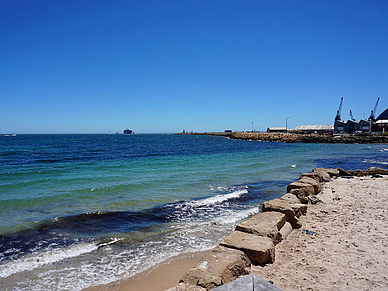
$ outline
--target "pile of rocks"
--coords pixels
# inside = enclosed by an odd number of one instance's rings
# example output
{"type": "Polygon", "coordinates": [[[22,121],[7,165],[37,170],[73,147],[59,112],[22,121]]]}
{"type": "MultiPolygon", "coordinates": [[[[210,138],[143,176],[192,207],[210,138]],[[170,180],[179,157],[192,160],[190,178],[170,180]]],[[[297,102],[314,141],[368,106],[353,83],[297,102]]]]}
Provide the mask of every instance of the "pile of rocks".
{"type": "Polygon", "coordinates": [[[298,218],[307,213],[307,204],[320,202],[317,196],[322,189],[322,183],[334,177],[346,177],[372,175],[388,175],[388,170],[372,167],[365,171],[358,170],[354,171],[339,169],[314,168],[311,173],[302,173],[299,180],[288,185],[286,194],[279,198],[264,202],[262,206],[262,212],[255,215],[250,219],[236,226],[235,231],[221,242],[217,247],[212,250],[193,268],[181,278],[180,284],[167,291],[199,290],[209,290],[234,280],[239,277],[250,273],[250,267],[252,263],[256,265],[263,265],[275,262],[275,245],[287,237],[293,230],[302,226],[298,218]]]}
{"type": "Polygon", "coordinates": [[[388,143],[388,136],[380,135],[365,135],[359,134],[351,135],[353,134],[335,135],[309,134],[283,133],[274,133],[252,132],[234,132],[228,136],[232,139],[255,140],[274,142],[299,143],[388,143]]]}

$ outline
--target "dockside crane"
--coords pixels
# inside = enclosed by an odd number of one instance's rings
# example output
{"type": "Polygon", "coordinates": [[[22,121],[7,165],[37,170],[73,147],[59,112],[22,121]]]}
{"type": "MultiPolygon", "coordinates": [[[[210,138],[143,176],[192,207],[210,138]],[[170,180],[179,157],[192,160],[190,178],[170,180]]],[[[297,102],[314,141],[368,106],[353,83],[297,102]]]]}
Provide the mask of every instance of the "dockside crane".
{"type": "Polygon", "coordinates": [[[343,97],[341,97],[340,105],[338,110],[337,111],[336,118],[335,116],[335,121],[338,121],[336,120],[340,121],[341,119],[341,114],[343,99],[343,97]]]}
{"type": "Polygon", "coordinates": [[[350,113],[350,116],[351,120],[355,120],[353,116],[351,109],[349,115],[350,113]]]}
{"type": "Polygon", "coordinates": [[[374,122],[375,120],[375,116],[377,109],[377,108],[379,101],[380,98],[378,98],[374,108],[371,112],[371,114],[369,118],[367,119],[374,122]]]}

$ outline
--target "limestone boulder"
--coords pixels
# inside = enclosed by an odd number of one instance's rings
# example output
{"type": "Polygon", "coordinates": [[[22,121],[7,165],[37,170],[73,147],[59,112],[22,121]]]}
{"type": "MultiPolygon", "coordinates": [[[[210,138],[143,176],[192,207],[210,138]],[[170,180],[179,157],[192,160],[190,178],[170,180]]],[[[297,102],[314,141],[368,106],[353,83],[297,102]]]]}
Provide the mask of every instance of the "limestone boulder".
{"type": "Polygon", "coordinates": [[[187,285],[199,286],[208,290],[227,283],[234,280],[239,277],[250,273],[251,262],[244,252],[236,249],[227,248],[222,246],[217,246],[201,259],[197,265],[186,273],[180,280],[180,283],[184,283],[187,285]]]}
{"type": "Polygon", "coordinates": [[[383,175],[388,175],[388,170],[386,169],[384,169],[376,167],[371,167],[365,171],[365,174],[368,175],[374,175],[378,174],[383,175]]]}
{"type": "Polygon", "coordinates": [[[294,203],[298,204],[302,202],[300,200],[296,195],[289,193],[286,194],[279,198],[280,199],[288,203],[294,203]]]}
{"type": "Polygon", "coordinates": [[[323,183],[322,177],[316,173],[302,173],[299,179],[299,180],[306,177],[309,178],[313,179],[321,183],[322,181],[323,183]]]}
{"type": "Polygon", "coordinates": [[[286,222],[280,230],[281,235],[283,240],[287,238],[291,233],[293,230],[293,229],[292,225],[288,222],[286,222]]]}
{"type": "Polygon", "coordinates": [[[347,176],[353,176],[351,172],[349,171],[344,170],[340,168],[336,169],[339,171],[339,175],[340,177],[347,176]]]}
{"type": "Polygon", "coordinates": [[[287,193],[290,193],[296,195],[302,203],[307,203],[308,201],[308,196],[316,194],[315,193],[314,185],[313,187],[311,184],[301,182],[297,181],[299,182],[294,182],[288,185],[287,188],[287,193]]]}
{"type": "Polygon", "coordinates": [[[309,178],[305,177],[301,179],[298,182],[312,185],[314,188],[314,194],[317,194],[322,191],[322,185],[321,183],[316,181],[316,180],[309,178]]]}
{"type": "Polygon", "coordinates": [[[366,175],[364,171],[359,169],[357,169],[355,173],[355,176],[360,177],[362,177],[366,175]]]}
{"type": "Polygon", "coordinates": [[[325,182],[330,181],[330,177],[331,178],[329,173],[328,173],[327,169],[323,168],[314,168],[313,171],[313,173],[315,173],[320,176],[320,180],[323,182],[325,182]]]}
{"type": "Polygon", "coordinates": [[[239,231],[235,231],[219,244],[219,245],[243,251],[253,263],[261,265],[268,263],[273,263],[275,260],[275,247],[272,239],[267,237],[259,236],[239,231]]]}
{"type": "Polygon", "coordinates": [[[269,201],[265,201],[262,206],[262,211],[264,212],[271,211],[275,211],[283,213],[286,215],[286,220],[291,224],[293,228],[299,228],[303,225],[299,222],[299,217],[307,212],[307,204],[288,203],[278,198],[269,201]]]}
{"type": "Polygon", "coordinates": [[[236,230],[239,231],[270,238],[274,244],[278,243],[283,239],[279,231],[286,222],[286,218],[285,214],[278,212],[270,211],[272,212],[262,212],[257,214],[250,219],[236,226],[236,230]]]}

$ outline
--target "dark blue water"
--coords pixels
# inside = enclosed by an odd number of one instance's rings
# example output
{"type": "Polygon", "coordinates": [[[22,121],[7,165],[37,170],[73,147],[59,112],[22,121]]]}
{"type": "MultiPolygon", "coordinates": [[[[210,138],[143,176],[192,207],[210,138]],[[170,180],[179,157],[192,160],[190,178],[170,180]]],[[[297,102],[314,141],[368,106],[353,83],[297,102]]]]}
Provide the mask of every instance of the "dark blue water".
{"type": "Polygon", "coordinates": [[[237,223],[258,212],[262,202],[285,194],[286,186],[304,172],[309,172],[315,167],[323,167],[351,169],[365,169],[371,166],[388,167],[388,145],[320,144],[291,144],[230,140],[222,137],[170,135],[121,135],[36,135],[0,136],[0,288],[7,290],[79,290],[94,284],[100,284],[131,276],[176,254],[208,249],[214,246],[234,228],[237,223]],[[154,258],[152,262],[148,260],[150,256],[154,258]]]}

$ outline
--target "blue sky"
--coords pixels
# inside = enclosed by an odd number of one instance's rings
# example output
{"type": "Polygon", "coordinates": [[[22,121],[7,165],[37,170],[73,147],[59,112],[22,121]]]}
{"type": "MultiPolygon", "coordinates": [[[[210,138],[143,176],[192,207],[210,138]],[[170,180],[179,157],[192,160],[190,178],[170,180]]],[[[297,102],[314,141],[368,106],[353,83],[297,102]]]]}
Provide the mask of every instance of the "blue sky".
{"type": "Polygon", "coordinates": [[[344,99],[342,118],[347,120],[351,109],[356,119],[367,118],[379,97],[378,114],[388,107],[388,1],[194,1],[39,1],[0,0],[0,133],[99,133],[114,132],[129,128],[143,133],[195,131],[251,130],[253,121],[255,130],[264,130],[269,126],[285,126],[285,117],[291,116],[287,124],[291,128],[304,124],[332,124],[342,95],[344,99]]]}

